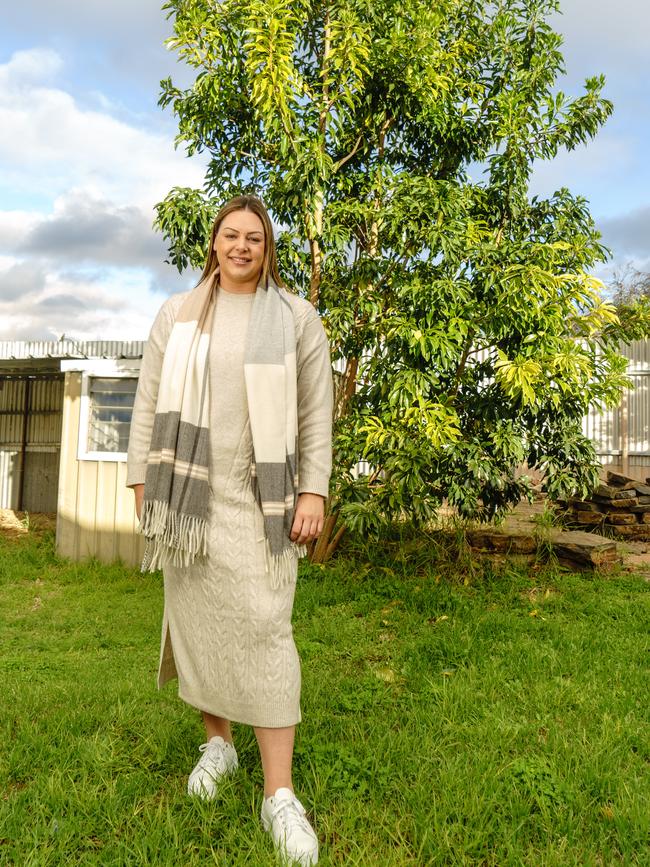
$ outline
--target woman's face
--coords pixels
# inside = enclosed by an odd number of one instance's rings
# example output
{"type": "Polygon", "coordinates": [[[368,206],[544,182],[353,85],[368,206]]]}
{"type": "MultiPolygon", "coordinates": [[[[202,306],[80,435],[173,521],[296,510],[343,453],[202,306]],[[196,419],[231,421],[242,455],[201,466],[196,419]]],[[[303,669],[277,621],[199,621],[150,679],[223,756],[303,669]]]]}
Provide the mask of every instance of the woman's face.
{"type": "Polygon", "coordinates": [[[214,247],[219,262],[221,279],[226,278],[235,283],[245,283],[259,279],[263,265],[265,246],[264,226],[260,218],[253,212],[246,210],[238,210],[230,213],[222,220],[215,238],[214,247]]]}

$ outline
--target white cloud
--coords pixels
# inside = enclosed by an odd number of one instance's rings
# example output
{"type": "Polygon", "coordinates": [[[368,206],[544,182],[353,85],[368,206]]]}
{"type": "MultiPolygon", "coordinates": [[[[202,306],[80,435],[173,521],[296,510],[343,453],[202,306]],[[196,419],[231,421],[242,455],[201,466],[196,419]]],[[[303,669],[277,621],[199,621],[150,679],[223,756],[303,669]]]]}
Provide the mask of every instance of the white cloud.
{"type": "Polygon", "coordinates": [[[0,66],[0,89],[5,92],[22,92],[30,86],[46,79],[53,79],[63,68],[63,61],[58,53],[50,49],[16,51],[8,63],[0,66]]]}
{"type": "Polygon", "coordinates": [[[3,302],[24,302],[45,289],[46,277],[45,270],[36,263],[16,261],[0,272],[0,297],[3,302]]]}
{"type": "Polygon", "coordinates": [[[179,62],[176,53],[165,50],[164,41],[172,32],[172,25],[162,8],[162,0],[56,0],[23,0],[2,5],[3,45],[36,44],[53,48],[66,57],[66,82],[72,82],[76,96],[84,103],[90,95],[91,107],[103,108],[92,91],[99,90],[113,102],[111,113],[116,114],[116,106],[123,102],[127,112],[117,111],[118,115],[129,121],[131,112],[146,111],[148,125],[168,129],[174,126],[169,113],[164,113],[156,106],[160,80],[170,75],[179,86],[188,86],[195,76],[188,64],[179,62]]]}
{"type": "Polygon", "coordinates": [[[0,210],[0,254],[7,251],[11,251],[16,249],[31,230],[44,216],[36,212],[16,210],[0,210]]]}
{"type": "Polygon", "coordinates": [[[89,262],[116,265],[148,266],[155,269],[163,262],[166,252],[162,237],[152,231],[149,216],[135,205],[116,205],[96,195],[87,189],[82,188],[71,190],[55,200],[52,213],[29,221],[15,246],[17,252],[45,258],[58,263],[80,264],[89,262]]]}
{"type": "Polygon", "coordinates": [[[153,316],[166,293],[186,288],[193,275],[182,277],[164,262],[166,251],[162,238],[152,230],[153,206],[174,186],[202,186],[204,169],[199,160],[190,161],[174,151],[171,139],[110,116],[111,102],[108,97],[103,110],[87,110],[53,80],[65,69],[60,55],[46,48],[17,52],[0,69],[0,168],[3,186],[17,199],[35,194],[51,201],[48,211],[0,210],[0,338],[52,338],[64,331],[78,338],[145,339],[153,316]]]}
{"type": "Polygon", "coordinates": [[[151,326],[152,312],[165,299],[162,295],[151,297],[148,293],[150,278],[146,271],[134,269],[113,269],[95,277],[76,274],[57,274],[47,273],[38,267],[21,263],[13,265],[0,273],[0,339],[56,339],[63,333],[76,339],[117,339],[130,340],[145,339],[151,326]]]}
{"type": "Polygon", "coordinates": [[[102,111],[82,109],[68,92],[51,85],[51,79],[62,67],[62,59],[51,50],[33,49],[16,52],[0,70],[0,165],[3,169],[4,181],[27,191],[55,196],[72,187],[85,187],[115,202],[138,206],[148,213],[173,185],[202,186],[204,165],[200,159],[187,160],[181,152],[174,152],[171,138],[139,129],[102,111]]]}

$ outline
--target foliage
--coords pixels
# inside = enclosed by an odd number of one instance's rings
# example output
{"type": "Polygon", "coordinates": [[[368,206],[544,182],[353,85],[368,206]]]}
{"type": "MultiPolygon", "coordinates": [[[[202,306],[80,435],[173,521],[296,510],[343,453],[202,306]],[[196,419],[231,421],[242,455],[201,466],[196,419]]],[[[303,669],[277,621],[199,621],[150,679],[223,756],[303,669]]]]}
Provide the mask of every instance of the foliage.
{"type": "Polygon", "coordinates": [[[187,91],[162,81],[161,106],[171,106],[179,122],[178,145],[210,155],[203,191],[173,190],[158,206],[157,225],[168,241],[171,259],[180,267],[202,264],[201,236],[213,203],[245,191],[261,194],[279,226],[280,265],[289,283],[318,307],[330,338],[333,358],[346,366],[336,377],[334,468],[330,506],[350,528],[374,535],[399,515],[425,524],[445,497],[464,516],[488,520],[530,492],[528,478],[514,475],[523,460],[543,471],[550,496],[584,495],[595,485],[598,464],[592,443],[582,433],[581,420],[591,406],[613,406],[626,382],[625,361],[617,352],[623,325],[589,268],[608,257],[584,199],[561,187],[548,200],[527,194],[533,164],[592,139],[614,108],[602,95],[604,75],[587,78],[582,96],[570,98],[553,86],[564,69],[559,35],[547,24],[558,0],[446,0],[433,4],[419,0],[316,2],[312,0],[170,0],[165,5],[175,29],[168,43],[197,74],[187,91]],[[357,479],[352,469],[362,456],[373,470],[357,479]],[[485,166],[486,180],[473,180],[476,167],[485,166]]]}

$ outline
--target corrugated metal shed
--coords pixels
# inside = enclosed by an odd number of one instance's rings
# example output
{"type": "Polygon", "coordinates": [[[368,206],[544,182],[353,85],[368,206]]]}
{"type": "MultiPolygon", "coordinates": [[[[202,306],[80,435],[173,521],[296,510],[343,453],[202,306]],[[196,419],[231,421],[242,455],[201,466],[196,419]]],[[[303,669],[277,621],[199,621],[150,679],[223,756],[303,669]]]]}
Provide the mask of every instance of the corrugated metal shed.
{"type": "Polygon", "coordinates": [[[144,341],[78,341],[67,338],[56,341],[0,341],[0,360],[24,360],[47,359],[83,358],[141,358],[145,343],[144,341]]]}
{"type": "Polygon", "coordinates": [[[144,341],[81,341],[65,338],[57,341],[0,341],[0,508],[25,509],[29,511],[56,512],[63,410],[64,377],[61,371],[61,361],[72,359],[140,359],[143,353],[144,341]]]}

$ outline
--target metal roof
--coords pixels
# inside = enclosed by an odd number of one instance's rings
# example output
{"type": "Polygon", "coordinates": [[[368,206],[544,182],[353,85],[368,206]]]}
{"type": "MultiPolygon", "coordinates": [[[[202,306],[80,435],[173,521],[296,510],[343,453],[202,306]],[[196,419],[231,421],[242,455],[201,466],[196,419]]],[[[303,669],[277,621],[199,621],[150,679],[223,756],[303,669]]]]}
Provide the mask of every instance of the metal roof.
{"type": "Polygon", "coordinates": [[[78,341],[67,338],[56,341],[0,341],[0,360],[59,359],[75,359],[94,358],[119,359],[142,358],[145,341],[78,341]]]}

